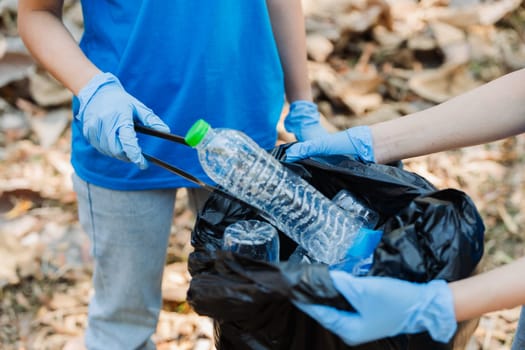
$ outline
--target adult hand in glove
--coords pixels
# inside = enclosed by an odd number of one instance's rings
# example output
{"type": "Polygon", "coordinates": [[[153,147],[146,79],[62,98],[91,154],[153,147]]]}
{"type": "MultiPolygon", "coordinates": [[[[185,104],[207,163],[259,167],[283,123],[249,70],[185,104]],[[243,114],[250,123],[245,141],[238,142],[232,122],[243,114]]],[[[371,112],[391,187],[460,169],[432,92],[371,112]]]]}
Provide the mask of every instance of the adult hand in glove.
{"type": "Polygon", "coordinates": [[[294,133],[298,141],[304,141],[319,137],[321,137],[329,134],[327,130],[320,124],[320,116],[316,103],[300,100],[291,103],[289,112],[284,121],[285,129],[289,132],[294,133]]]}
{"type": "Polygon", "coordinates": [[[445,281],[437,280],[422,284],[414,283],[386,277],[355,277],[343,271],[330,271],[335,286],[354,308],[356,312],[344,311],[322,305],[312,305],[295,302],[296,306],[316,320],[327,329],[339,336],[347,345],[354,345],[400,334],[418,333],[428,331],[433,339],[440,342],[448,342],[454,334],[457,326],[455,316],[452,292],[445,281]]]}
{"type": "Polygon", "coordinates": [[[291,162],[314,156],[331,155],[339,155],[348,154],[368,163],[375,162],[373,146],[373,140],[369,126],[358,126],[343,131],[298,143],[291,145],[286,151],[286,160],[291,162]]]}
{"type": "Polygon", "coordinates": [[[118,78],[110,73],[101,73],[92,78],[87,85],[80,90],[78,97],[80,104],[78,113],[75,117],[82,123],[82,131],[84,136],[93,147],[103,154],[122,160],[133,162],[142,169],[147,168],[147,163],[141,152],[134,129],[134,120],[139,121],[143,125],[164,132],[169,132],[169,127],[147,107],[135,98],[125,91],[118,78]]]}

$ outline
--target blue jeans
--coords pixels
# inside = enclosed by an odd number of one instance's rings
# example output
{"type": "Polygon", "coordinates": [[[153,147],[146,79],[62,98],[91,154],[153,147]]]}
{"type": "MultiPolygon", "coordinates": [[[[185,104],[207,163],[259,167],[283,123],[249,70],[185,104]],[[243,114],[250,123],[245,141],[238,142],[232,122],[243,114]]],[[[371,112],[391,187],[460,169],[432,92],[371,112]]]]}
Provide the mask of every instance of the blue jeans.
{"type": "Polygon", "coordinates": [[[512,350],[521,350],[525,349],[525,306],[523,306],[521,310],[521,313],[518,325],[512,346],[512,350]]]}
{"type": "MultiPolygon", "coordinates": [[[[87,183],[74,175],[73,181],[78,200],[79,221],[91,240],[91,253],[94,259],[93,282],[95,293],[89,304],[88,325],[85,336],[85,342],[88,350],[111,350],[156,349],[150,338],[155,331],[162,303],[161,290],[162,276],[173,215],[176,190],[120,191],[110,190],[87,183]]],[[[188,190],[191,205],[197,206],[202,205],[207,197],[204,190],[188,190]]]]}

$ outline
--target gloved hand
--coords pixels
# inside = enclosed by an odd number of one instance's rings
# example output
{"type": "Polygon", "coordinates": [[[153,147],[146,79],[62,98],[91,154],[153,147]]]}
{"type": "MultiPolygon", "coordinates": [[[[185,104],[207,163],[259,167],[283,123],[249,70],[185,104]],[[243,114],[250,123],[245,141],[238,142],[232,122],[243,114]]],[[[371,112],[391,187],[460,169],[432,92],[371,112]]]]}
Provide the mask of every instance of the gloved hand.
{"type": "Polygon", "coordinates": [[[408,334],[428,331],[434,340],[442,342],[448,342],[454,334],[457,326],[455,316],[452,293],[445,281],[437,280],[423,284],[419,284],[386,277],[355,277],[345,272],[339,271],[330,271],[335,286],[356,310],[357,312],[342,311],[334,308],[322,305],[312,305],[296,302],[296,306],[316,320],[327,329],[339,336],[347,345],[354,345],[400,334],[408,334]]]}
{"type": "Polygon", "coordinates": [[[134,129],[134,120],[140,121],[144,126],[165,132],[169,132],[169,127],[147,107],[135,98],[126,92],[116,76],[110,73],[101,73],[92,78],[84,88],[79,92],[78,97],[80,104],[78,113],[75,117],[82,123],[82,131],[84,136],[93,147],[103,154],[134,163],[142,169],[147,168],[147,163],[141,152],[134,129]]]}
{"type": "Polygon", "coordinates": [[[292,162],[313,156],[322,155],[338,155],[349,154],[354,156],[364,162],[371,163],[375,161],[372,136],[369,126],[359,126],[344,130],[339,132],[303,142],[301,142],[291,145],[286,151],[286,161],[292,162]]]}
{"type": "Polygon", "coordinates": [[[320,116],[316,103],[300,100],[290,104],[289,112],[284,121],[285,129],[289,132],[294,133],[298,141],[304,141],[319,137],[321,137],[329,134],[327,130],[320,124],[320,116]]]}

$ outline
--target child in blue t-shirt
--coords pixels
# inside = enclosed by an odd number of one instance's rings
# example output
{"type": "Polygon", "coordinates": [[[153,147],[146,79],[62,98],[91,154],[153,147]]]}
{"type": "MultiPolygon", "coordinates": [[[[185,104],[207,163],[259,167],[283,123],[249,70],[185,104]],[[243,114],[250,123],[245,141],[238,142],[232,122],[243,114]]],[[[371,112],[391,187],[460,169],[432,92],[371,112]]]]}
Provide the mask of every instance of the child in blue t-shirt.
{"type": "Polygon", "coordinates": [[[155,330],[161,305],[160,285],[171,226],[177,188],[188,187],[189,199],[197,208],[207,196],[184,180],[154,165],[148,166],[142,151],[156,156],[206,181],[194,150],[135,133],[133,124],[138,123],[159,130],[183,135],[197,119],[204,118],[214,127],[226,127],[242,130],[263,147],[272,148],[276,140],[276,127],[285,98],[291,103],[285,122],[286,128],[301,140],[326,134],[319,122],[319,114],[314,104],[307,75],[304,20],[300,0],[242,0],[156,0],[82,1],[84,33],[79,46],[61,22],[63,0],[19,0],[18,22],[20,35],[33,56],[59,81],[74,93],[72,131],[72,164],[75,170],[74,187],[77,192],[80,222],[90,237],[94,259],[94,296],[90,303],[85,343],[89,349],[153,349],[154,345],[150,338],[155,330]]]}

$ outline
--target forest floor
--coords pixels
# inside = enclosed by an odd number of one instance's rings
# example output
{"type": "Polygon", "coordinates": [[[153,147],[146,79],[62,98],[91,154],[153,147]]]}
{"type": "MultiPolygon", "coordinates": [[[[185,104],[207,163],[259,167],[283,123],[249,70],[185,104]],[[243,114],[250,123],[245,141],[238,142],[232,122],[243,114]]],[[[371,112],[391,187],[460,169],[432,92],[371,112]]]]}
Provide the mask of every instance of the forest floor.
{"type": "MultiPolygon", "coordinates": [[[[0,1],[0,150],[0,350],[58,350],[69,340],[82,336],[86,324],[88,303],[93,292],[91,283],[92,267],[88,240],[77,220],[76,198],[71,183],[70,144],[71,94],[46,74],[28,55],[16,33],[16,1],[0,1]]],[[[525,5],[519,0],[487,1],[462,1],[469,6],[457,8],[458,1],[411,1],[303,0],[307,19],[309,66],[316,100],[327,124],[334,130],[394,118],[426,108],[511,71],[525,67],[525,5]]],[[[493,143],[404,160],[405,169],[423,176],[440,189],[451,188],[462,190],[473,199],[485,223],[485,254],[479,270],[484,271],[510,262],[525,254],[525,134],[493,143]]],[[[186,191],[178,192],[163,282],[163,308],[154,338],[159,350],[183,349],[213,350],[213,327],[210,319],[197,315],[185,301],[190,278],[186,264],[194,218],[186,203],[186,191]]],[[[510,348],[520,309],[516,308],[484,315],[468,341],[467,350],[504,350],[510,348]]],[[[64,17],[74,37],[78,39],[82,31],[82,20],[78,0],[67,0],[64,17]]],[[[279,128],[280,142],[291,141],[290,135],[284,132],[281,124],[279,128]]]]}

